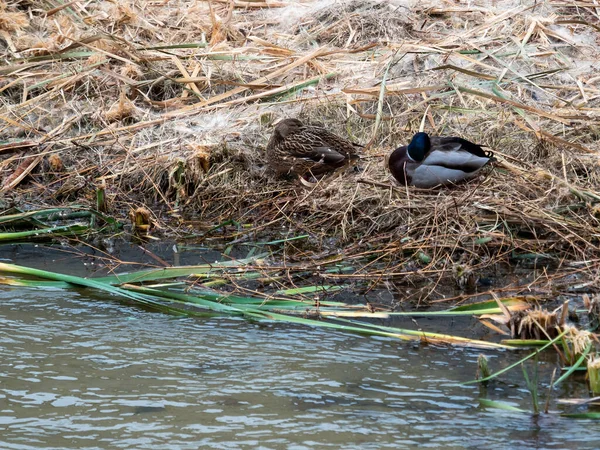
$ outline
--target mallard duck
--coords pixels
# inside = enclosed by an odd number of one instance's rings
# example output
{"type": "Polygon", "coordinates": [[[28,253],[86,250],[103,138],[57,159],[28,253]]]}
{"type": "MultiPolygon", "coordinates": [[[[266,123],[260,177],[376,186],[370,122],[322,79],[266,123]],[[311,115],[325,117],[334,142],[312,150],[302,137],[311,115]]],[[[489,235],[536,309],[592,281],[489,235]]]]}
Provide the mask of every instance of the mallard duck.
{"type": "Polygon", "coordinates": [[[267,145],[267,156],[269,165],[279,174],[295,174],[301,177],[307,174],[317,175],[332,171],[343,166],[349,162],[358,159],[357,150],[360,146],[338,136],[321,127],[305,125],[298,119],[285,119],[278,123],[267,145]]]}
{"type": "Polygon", "coordinates": [[[419,188],[430,188],[440,185],[448,185],[472,178],[477,175],[479,171],[491,161],[495,160],[493,152],[484,150],[478,145],[458,137],[430,137],[427,133],[419,132],[412,139],[409,145],[400,147],[391,153],[387,162],[389,169],[398,182],[404,185],[412,185],[419,188]]]}

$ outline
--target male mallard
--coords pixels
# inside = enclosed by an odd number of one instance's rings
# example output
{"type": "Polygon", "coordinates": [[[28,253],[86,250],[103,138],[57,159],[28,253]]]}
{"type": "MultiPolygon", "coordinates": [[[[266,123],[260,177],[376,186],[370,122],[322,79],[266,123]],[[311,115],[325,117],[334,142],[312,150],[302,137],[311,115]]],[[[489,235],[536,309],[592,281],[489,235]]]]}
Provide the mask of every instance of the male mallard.
{"type": "Polygon", "coordinates": [[[392,174],[400,184],[411,185],[421,188],[431,188],[436,186],[453,184],[476,176],[483,167],[495,159],[492,151],[485,151],[478,145],[464,139],[456,137],[429,137],[427,133],[419,132],[412,139],[409,145],[397,148],[389,157],[387,164],[392,174]]]}
{"type": "Polygon", "coordinates": [[[350,161],[358,158],[356,151],[360,146],[338,136],[321,127],[305,125],[298,119],[285,119],[278,123],[267,145],[267,156],[269,165],[279,174],[290,173],[302,176],[308,173],[317,175],[332,171],[343,166],[350,161]]]}

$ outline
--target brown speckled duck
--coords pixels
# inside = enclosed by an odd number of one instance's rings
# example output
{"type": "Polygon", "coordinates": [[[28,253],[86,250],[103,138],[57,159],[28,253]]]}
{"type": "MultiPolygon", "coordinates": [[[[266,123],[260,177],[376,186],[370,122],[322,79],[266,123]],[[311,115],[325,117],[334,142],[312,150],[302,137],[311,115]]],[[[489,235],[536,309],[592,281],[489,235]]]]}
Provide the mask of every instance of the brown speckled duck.
{"type": "Polygon", "coordinates": [[[307,174],[319,175],[342,167],[351,161],[358,159],[357,151],[360,146],[338,136],[321,127],[305,125],[298,119],[285,119],[278,123],[267,145],[266,151],[269,166],[279,174],[295,174],[301,177],[307,174]]]}

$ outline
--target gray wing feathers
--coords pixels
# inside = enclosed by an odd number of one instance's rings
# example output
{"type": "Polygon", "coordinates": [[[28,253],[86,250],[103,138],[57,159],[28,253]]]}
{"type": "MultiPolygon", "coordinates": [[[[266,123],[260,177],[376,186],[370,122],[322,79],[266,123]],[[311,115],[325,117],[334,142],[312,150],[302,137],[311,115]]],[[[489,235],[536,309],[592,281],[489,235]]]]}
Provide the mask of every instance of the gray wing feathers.
{"type": "Polygon", "coordinates": [[[438,166],[433,166],[421,165],[416,168],[412,177],[412,184],[419,188],[431,188],[439,185],[451,183],[456,183],[475,176],[477,172],[466,173],[461,170],[454,169],[438,166]]]}
{"type": "Polygon", "coordinates": [[[464,172],[472,172],[480,169],[487,164],[491,160],[487,157],[482,157],[474,155],[467,151],[461,150],[450,152],[435,150],[428,154],[422,163],[423,165],[432,166],[438,166],[450,169],[462,170],[464,172]]]}

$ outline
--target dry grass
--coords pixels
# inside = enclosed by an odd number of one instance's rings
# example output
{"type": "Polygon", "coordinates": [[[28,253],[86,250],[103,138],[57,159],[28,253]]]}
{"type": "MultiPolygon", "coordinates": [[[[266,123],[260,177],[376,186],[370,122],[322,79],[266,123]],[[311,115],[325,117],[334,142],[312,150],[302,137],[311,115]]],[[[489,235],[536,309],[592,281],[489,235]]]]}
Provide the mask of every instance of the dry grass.
{"type": "MultiPolygon", "coordinates": [[[[599,6],[592,0],[429,2],[359,0],[348,2],[163,1],[77,2],[0,0],[0,50],[4,64],[0,69],[0,171],[3,192],[21,201],[43,198],[47,203],[93,202],[95,186],[104,179],[110,202],[125,216],[129,210],[145,205],[166,222],[170,210],[214,224],[230,219],[254,225],[232,238],[256,238],[256,233],[311,234],[311,243],[288,248],[293,261],[341,254],[345,260],[361,260],[359,271],[344,277],[373,280],[426,278],[439,281],[456,273],[480,273],[487,268],[524,259],[561,269],[578,284],[592,290],[598,287],[600,216],[600,165],[600,49],[599,6]],[[427,108],[425,129],[432,134],[461,136],[493,148],[502,161],[489,175],[455,189],[424,191],[396,186],[383,168],[383,156],[415,133],[427,108]],[[289,180],[274,180],[263,166],[263,150],[276,119],[291,116],[326,125],[340,134],[369,145],[361,172],[328,177],[309,190],[289,180]]],[[[549,288],[558,280],[544,272],[537,283],[549,288]]]]}

